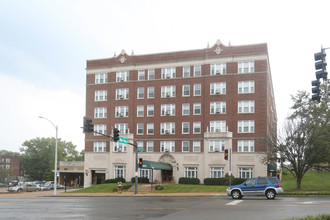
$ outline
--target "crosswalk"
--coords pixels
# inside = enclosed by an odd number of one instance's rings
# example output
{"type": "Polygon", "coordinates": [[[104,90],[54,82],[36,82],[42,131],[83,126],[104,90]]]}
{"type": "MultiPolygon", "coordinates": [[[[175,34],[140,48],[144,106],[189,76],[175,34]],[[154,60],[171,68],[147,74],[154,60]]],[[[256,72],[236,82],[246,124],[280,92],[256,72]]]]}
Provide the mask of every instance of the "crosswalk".
{"type": "Polygon", "coordinates": [[[236,205],[244,201],[245,200],[235,200],[231,202],[226,204],[227,205],[236,205]]]}

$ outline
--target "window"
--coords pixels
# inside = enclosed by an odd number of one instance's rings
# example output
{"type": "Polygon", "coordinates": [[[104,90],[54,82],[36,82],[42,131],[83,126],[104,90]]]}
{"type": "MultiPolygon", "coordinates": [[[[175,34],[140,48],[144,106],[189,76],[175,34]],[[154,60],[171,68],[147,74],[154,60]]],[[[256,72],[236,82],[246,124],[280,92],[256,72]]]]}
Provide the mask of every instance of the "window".
{"type": "Polygon", "coordinates": [[[114,169],[114,177],[117,178],[124,178],[125,180],[126,176],[126,166],[115,166],[114,169]]]}
{"type": "Polygon", "coordinates": [[[162,77],[161,77],[162,79],[171,78],[175,78],[176,76],[176,68],[174,67],[172,68],[162,68],[162,72],[161,70],[162,77]]]}
{"type": "Polygon", "coordinates": [[[193,122],[193,133],[196,134],[200,134],[201,132],[201,122],[193,122]]]}
{"type": "Polygon", "coordinates": [[[6,164],[6,169],[10,169],[10,164],[6,164]]]}
{"type": "Polygon", "coordinates": [[[107,82],[107,78],[108,74],[106,73],[98,73],[100,74],[95,74],[95,84],[103,84],[107,82]]]}
{"type": "Polygon", "coordinates": [[[138,73],[138,79],[139,81],[144,80],[145,80],[145,70],[139,70],[138,73]]]}
{"type": "Polygon", "coordinates": [[[148,141],[147,144],[147,152],[154,152],[154,142],[152,141],[148,141]]]}
{"type": "Polygon", "coordinates": [[[142,123],[137,123],[137,135],[143,135],[144,133],[144,124],[142,123]]]}
{"type": "Polygon", "coordinates": [[[197,178],[198,176],[198,168],[196,167],[185,167],[184,173],[184,177],[189,178],[197,178]]]}
{"type": "Polygon", "coordinates": [[[6,163],[10,163],[11,159],[10,158],[6,158],[6,163]]]}
{"type": "Polygon", "coordinates": [[[241,94],[250,93],[254,93],[255,91],[255,82],[253,81],[239,81],[238,84],[238,93],[241,94]]]}
{"type": "Polygon", "coordinates": [[[95,142],[93,143],[94,151],[95,152],[106,152],[106,142],[95,142]]]}
{"type": "Polygon", "coordinates": [[[226,132],[226,121],[210,121],[210,131],[211,133],[226,132]]]}
{"type": "Polygon", "coordinates": [[[194,66],[194,77],[198,77],[201,76],[201,66],[200,65],[198,66],[194,66]]]}
{"type": "Polygon", "coordinates": [[[189,103],[186,103],[182,104],[182,115],[190,115],[190,104],[189,103]]]}
{"type": "Polygon", "coordinates": [[[193,152],[200,152],[201,150],[201,142],[199,141],[193,141],[193,152]]]}
{"type": "Polygon", "coordinates": [[[142,152],[144,148],[144,146],[143,141],[137,141],[136,143],[138,152],[142,152]]]}
{"type": "Polygon", "coordinates": [[[129,71],[122,71],[120,72],[116,72],[116,82],[121,82],[130,80],[129,79],[129,71]]]}
{"type": "Polygon", "coordinates": [[[253,168],[251,168],[239,167],[239,172],[238,177],[241,178],[245,178],[245,179],[253,177],[253,168]]]}
{"type": "Polygon", "coordinates": [[[127,99],[129,98],[129,90],[128,88],[124,88],[122,89],[116,89],[116,100],[127,99]]]}
{"type": "Polygon", "coordinates": [[[211,102],[210,105],[210,114],[225,114],[226,112],[226,102],[211,102]]]}
{"type": "Polygon", "coordinates": [[[226,74],[226,63],[220,63],[218,64],[211,64],[211,71],[210,75],[221,75],[226,74]]]}
{"type": "Polygon", "coordinates": [[[152,123],[147,123],[147,134],[150,134],[148,135],[153,134],[154,134],[154,124],[152,123]]]}
{"type": "Polygon", "coordinates": [[[182,96],[190,96],[190,85],[183,85],[182,88],[182,96]]]}
{"type": "Polygon", "coordinates": [[[182,122],[182,134],[189,134],[189,129],[190,125],[189,127],[189,122],[182,122]]]}
{"type": "Polygon", "coordinates": [[[98,90],[96,91],[95,92],[95,101],[107,101],[107,90],[98,90]]]}
{"type": "Polygon", "coordinates": [[[104,124],[96,124],[98,125],[94,125],[94,131],[102,134],[99,134],[94,133],[95,136],[100,136],[98,135],[104,134],[105,136],[107,131],[106,130],[106,125],[104,124]]]}
{"type": "Polygon", "coordinates": [[[238,121],[238,133],[254,133],[254,120],[240,120],[242,121],[238,121]]]}
{"type": "Polygon", "coordinates": [[[210,170],[210,178],[223,178],[224,176],[224,168],[222,167],[211,167],[210,170]]]}
{"type": "Polygon", "coordinates": [[[176,86],[162,86],[161,89],[161,96],[162,98],[171,97],[175,97],[176,95],[176,86]]]}
{"type": "Polygon", "coordinates": [[[218,82],[216,83],[211,83],[210,86],[210,93],[211,95],[226,94],[226,82],[218,82]]]}
{"type": "Polygon", "coordinates": [[[255,144],[254,140],[238,140],[238,152],[254,152],[254,144],[255,144]]]}
{"type": "Polygon", "coordinates": [[[161,141],[160,144],[160,148],[161,152],[174,152],[175,150],[175,142],[173,141],[161,141]]]}
{"type": "Polygon", "coordinates": [[[147,105],[147,116],[154,116],[154,105],[147,105]]]}
{"type": "Polygon", "coordinates": [[[175,123],[173,122],[169,122],[165,123],[161,123],[161,134],[175,134],[175,123]]]}
{"type": "Polygon", "coordinates": [[[161,116],[175,116],[175,104],[162,104],[161,107],[161,116]]]}
{"type": "Polygon", "coordinates": [[[183,67],[183,78],[191,77],[190,76],[190,66],[187,66],[183,67]]]}
{"type": "Polygon", "coordinates": [[[257,179],[257,183],[258,185],[263,184],[268,184],[268,182],[266,178],[262,177],[261,177],[257,179]]]}
{"type": "Polygon", "coordinates": [[[253,100],[249,101],[238,101],[238,113],[254,113],[255,109],[255,101],[253,100]]]}
{"type": "Polygon", "coordinates": [[[152,170],[148,169],[139,169],[139,177],[146,178],[150,179],[150,171],[152,170]]]}
{"type": "Polygon", "coordinates": [[[194,84],[194,96],[201,96],[201,84],[194,84]]]}
{"type": "Polygon", "coordinates": [[[138,105],[137,108],[137,117],[144,117],[144,106],[142,105],[138,105]]]}
{"type": "Polygon", "coordinates": [[[209,143],[209,151],[212,152],[223,152],[225,149],[225,141],[223,140],[210,140],[209,143]]]}
{"type": "Polygon", "coordinates": [[[107,108],[105,107],[97,107],[99,108],[94,108],[94,118],[107,118],[107,108]]]}
{"type": "Polygon", "coordinates": [[[126,123],[122,123],[124,124],[115,124],[115,128],[117,128],[120,132],[120,134],[128,134],[128,124],[126,123]]]}
{"type": "Polygon", "coordinates": [[[190,142],[188,141],[182,141],[182,152],[190,152],[190,142]]]}
{"type": "Polygon", "coordinates": [[[141,88],[137,88],[137,99],[143,99],[144,97],[144,89],[142,86],[141,88]]]}
{"type": "Polygon", "coordinates": [[[123,143],[116,142],[115,144],[114,142],[113,148],[113,152],[126,152],[127,150],[127,145],[125,144],[121,144],[123,143]]]}
{"type": "Polygon", "coordinates": [[[149,69],[148,72],[148,80],[154,80],[155,78],[155,70],[153,69],[149,69]]]}
{"type": "Polygon", "coordinates": [[[147,98],[154,98],[155,96],[155,88],[153,87],[148,87],[147,90],[147,98]]]}
{"type": "Polygon", "coordinates": [[[239,62],[238,65],[238,72],[239,74],[246,73],[250,73],[254,72],[254,62],[252,61],[248,62],[239,62]]]}
{"type": "Polygon", "coordinates": [[[128,106],[116,106],[115,109],[115,117],[128,117],[128,106]]]}
{"type": "Polygon", "coordinates": [[[201,103],[194,103],[193,106],[193,114],[196,115],[200,115],[201,113],[201,103]]]}

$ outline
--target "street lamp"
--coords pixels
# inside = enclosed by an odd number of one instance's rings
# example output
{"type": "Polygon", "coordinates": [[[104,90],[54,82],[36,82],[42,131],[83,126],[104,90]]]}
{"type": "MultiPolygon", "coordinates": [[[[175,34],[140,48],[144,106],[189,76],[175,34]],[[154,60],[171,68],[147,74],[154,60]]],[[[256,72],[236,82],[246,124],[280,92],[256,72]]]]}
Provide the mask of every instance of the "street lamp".
{"type": "Polygon", "coordinates": [[[58,140],[58,126],[53,123],[53,122],[46,118],[41,116],[39,116],[39,118],[44,119],[45,119],[51,123],[54,127],[56,131],[56,137],[55,152],[55,163],[54,178],[54,196],[56,196],[57,182],[57,156],[58,140]]]}

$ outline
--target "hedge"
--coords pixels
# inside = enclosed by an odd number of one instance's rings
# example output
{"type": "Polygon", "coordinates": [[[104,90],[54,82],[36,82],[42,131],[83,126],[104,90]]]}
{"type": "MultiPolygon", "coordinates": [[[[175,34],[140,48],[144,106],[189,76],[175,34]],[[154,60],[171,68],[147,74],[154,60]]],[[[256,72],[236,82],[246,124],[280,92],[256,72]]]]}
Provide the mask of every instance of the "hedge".
{"type": "Polygon", "coordinates": [[[204,181],[204,185],[224,185],[222,186],[228,185],[228,181],[224,178],[205,178],[204,181]]]}
{"type": "MultiPolygon", "coordinates": [[[[138,183],[148,183],[146,184],[150,183],[149,179],[145,177],[138,177],[138,183]]],[[[135,177],[132,177],[131,180],[132,183],[135,183],[135,177]]]]}
{"type": "Polygon", "coordinates": [[[127,181],[123,178],[119,177],[118,178],[112,179],[107,179],[102,182],[102,184],[111,183],[116,183],[120,182],[124,183],[127,181]]]}
{"type": "Polygon", "coordinates": [[[197,178],[188,178],[182,177],[180,178],[179,179],[179,184],[193,184],[197,185],[200,184],[200,180],[197,178]]]}

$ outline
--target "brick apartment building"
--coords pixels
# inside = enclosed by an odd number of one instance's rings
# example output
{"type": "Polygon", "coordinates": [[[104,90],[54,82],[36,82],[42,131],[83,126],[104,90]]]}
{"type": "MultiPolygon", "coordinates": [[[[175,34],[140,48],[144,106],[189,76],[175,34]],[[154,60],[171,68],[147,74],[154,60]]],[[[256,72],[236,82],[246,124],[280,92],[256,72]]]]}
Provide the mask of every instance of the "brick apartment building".
{"type": "Polygon", "coordinates": [[[17,177],[23,176],[23,173],[21,169],[20,158],[19,156],[15,155],[0,154],[0,169],[5,169],[10,171],[10,176],[19,178],[17,177]]]}
{"type": "MultiPolygon", "coordinates": [[[[143,158],[146,162],[153,162],[155,168],[139,169],[139,175],[163,182],[174,179],[177,184],[179,177],[197,177],[203,182],[204,178],[217,178],[229,173],[229,160],[224,160],[224,150],[229,149],[231,161],[231,173],[236,177],[267,176],[273,172],[274,167],[261,162],[267,150],[266,139],[276,134],[277,124],[276,111],[268,53],[267,44],[261,44],[238,46],[226,46],[218,40],[214,46],[203,49],[143,55],[128,55],[124,50],[116,57],[87,61],[86,110],[86,116],[93,119],[94,130],[110,135],[114,126],[120,130],[120,136],[127,138],[138,146],[139,158],[143,158]]],[[[86,133],[85,142],[84,186],[89,186],[100,182],[104,179],[123,177],[128,181],[135,176],[135,149],[130,145],[114,143],[104,136],[86,133]]]]}

